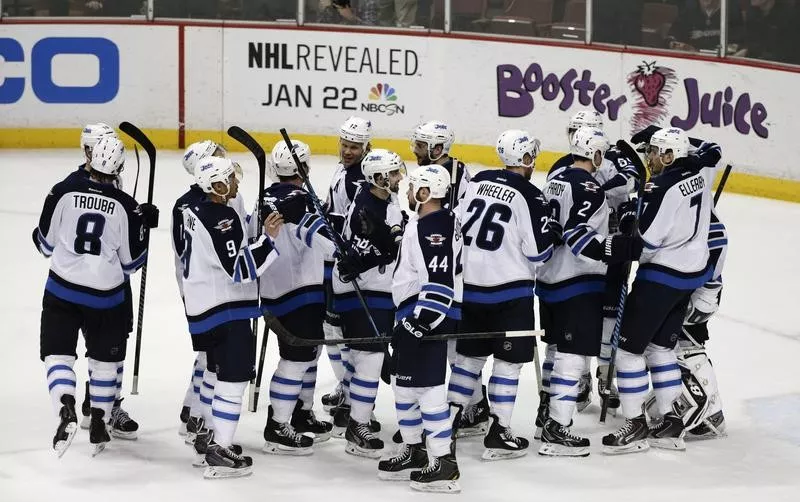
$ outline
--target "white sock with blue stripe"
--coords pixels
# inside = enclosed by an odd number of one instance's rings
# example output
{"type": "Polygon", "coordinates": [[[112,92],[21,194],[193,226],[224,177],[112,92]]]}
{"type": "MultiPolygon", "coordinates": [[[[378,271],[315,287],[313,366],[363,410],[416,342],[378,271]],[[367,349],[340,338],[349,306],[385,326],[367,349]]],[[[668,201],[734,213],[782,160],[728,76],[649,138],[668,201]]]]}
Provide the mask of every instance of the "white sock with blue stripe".
{"type": "Polygon", "coordinates": [[[193,368],[192,379],[190,383],[190,389],[192,392],[192,398],[189,405],[191,407],[190,411],[190,415],[194,417],[202,417],[202,404],[200,399],[203,380],[207,362],[206,353],[204,352],[198,352],[196,356],[193,368]]]}
{"type": "Polygon", "coordinates": [[[286,360],[281,358],[270,382],[269,392],[270,400],[273,411],[273,420],[279,423],[285,423],[289,421],[302,388],[303,380],[305,374],[312,362],[295,362],[286,360]]]}
{"type": "Polygon", "coordinates": [[[212,411],[214,427],[214,441],[219,445],[227,448],[231,446],[238,424],[240,416],[242,404],[242,398],[248,382],[232,382],[218,381],[215,386],[215,390],[212,405],[212,411]]]}
{"type": "Polygon", "coordinates": [[[200,391],[201,412],[206,428],[213,430],[214,426],[212,410],[212,406],[217,380],[216,373],[208,369],[205,369],[200,391]]]}
{"type": "Polygon", "coordinates": [[[120,361],[117,363],[116,374],[116,389],[115,400],[117,401],[121,398],[122,386],[124,371],[124,361],[120,361]]]}
{"type": "Polygon", "coordinates": [[[642,414],[642,406],[649,389],[649,383],[648,374],[645,365],[645,360],[644,355],[634,354],[620,348],[617,353],[616,360],[616,372],[617,382],[623,416],[626,418],[634,418],[642,414]]]}
{"type": "Polygon", "coordinates": [[[459,354],[456,354],[456,359],[455,363],[451,368],[451,373],[449,382],[447,399],[451,402],[461,405],[465,408],[469,405],[476,391],[476,386],[480,393],[480,384],[481,372],[486,361],[486,357],[471,357],[459,354]]]}
{"type": "Polygon", "coordinates": [[[569,426],[575,410],[580,379],[587,368],[585,356],[566,353],[556,351],[554,364],[550,379],[550,390],[551,394],[550,405],[550,417],[562,425],[569,426]]]}
{"type": "Polygon", "coordinates": [[[62,395],[68,395],[75,396],[76,388],[76,376],[73,369],[76,358],[72,356],[64,355],[50,355],[45,357],[44,361],[49,391],[55,412],[58,414],[62,406],[61,399],[62,395]]]}
{"type": "Polygon", "coordinates": [[[498,417],[498,423],[503,427],[509,427],[511,418],[513,411],[516,398],[519,380],[519,374],[522,367],[522,363],[511,363],[495,358],[493,366],[492,375],[489,380],[488,393],[488,398],[490,405],[491,412],[498,417]]]}
{"type": "Polygon", "coordinates": [[[600,353],[598,359],[598,365],[609,365],[612,349],[611,344],[611,340],[616,322],[616,318],[604,318],[602,328],[602,336],[600,353]]]}
{"type": "Polygon", "coordinates": [[[332,369],[337,380],[341,382],[344,377],[345,370],[342,361],[342,353],[339,345],[329,345],[325,347],[331,364],[332,369]]]}
{"type": "Polygon", "coordinates": [[[675,350],[650,343],[646,348],[644,355],[649,369],[657,405],[660,415],[664,415],[672,410],[672,405],[682,392],[682,382],[680,368],[677,362],[675,350]]]}
{"type": "Polygon", "coordinates": [[[117,362],[105,362],[99,361],[89,358],[88,361],[90,377],[90,384],[89,386],[91,407],[101,409],[104,413],[103,418],[105,422],[109,421],[117,391],[117,362]]]}
{"type": "Polygon", "coordinates": [[[349,393],[351,406],[350,417],[358,423],[368,423],[371,417],[378,389],[382,365],[384,356],[383,352],[371,352],[356,350],[350,350],[350,360],[355,370],[350,380],[349,393]]]}
{"type": "Polygon", "coordinates": [[[542,390],[548,394],[552,394],[550,380],[554,365],[556,350],[556,344],[548,344],[545,350],[545,357],[542,366],[542,390]]]}
{"type": "Polygon", "coordinates": [[[311,362],[304,375],[302,381],[302,386],[299,397],[302,402],[302,409],[306,410],[310,410],[313,408],[317,374],[317,365],[319,358],[320,350],[317,350],[317,355],[315,360],[311,362]]]}
{"type": "Polygon", "coordinates": [[[478,377],[474,387],[473,392],[468,405],[471,406],[476,404],[483,399],[482,378],[482,370],[478,373],[478,377]]]}
{"type": "Polygon", "coordinates": [[[424,427],[429,458],[434,457],[441,457],[450,453],[450,446],[452,434],[452,419],[444,385],[420,389],[422,392],[418,399],[424,427]]]}
{"type": "Polygon", "coordinates": [[[397,386],[395,381],[392,383],[395,399],[395,405],[398,421],[399,429],[405,444],[417,444],[422,443],[423,421],[418,400],[419,395],[418,388],[397,386]]]}
{"type": "Polygon", "coordinates": [[[342,352],[342,363],[344,370],[344,375],[341,381],[344,395],[344,404],[349,405],[351,404],[350,395],[350,383],[354,373],[355,369],[352,363],[352,351],[348,351],[347,359],[344,358],[344,349],[342,352]]]}

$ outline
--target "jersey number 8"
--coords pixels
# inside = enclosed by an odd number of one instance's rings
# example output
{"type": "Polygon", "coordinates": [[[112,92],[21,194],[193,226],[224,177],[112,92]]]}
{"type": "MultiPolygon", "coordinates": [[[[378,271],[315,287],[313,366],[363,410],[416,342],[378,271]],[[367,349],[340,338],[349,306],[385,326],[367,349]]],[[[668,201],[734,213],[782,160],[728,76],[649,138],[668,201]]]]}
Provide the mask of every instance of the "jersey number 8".
{"type": "Polygon", "coordinates": [[[83,254],[100,255],[101,251],[101,239],[106,221],[103,215],[95,213],[85,213],[80,216],[77,221],[76,232],[76,238],[74,242],[74,250],[76,254],[83,254]]]}

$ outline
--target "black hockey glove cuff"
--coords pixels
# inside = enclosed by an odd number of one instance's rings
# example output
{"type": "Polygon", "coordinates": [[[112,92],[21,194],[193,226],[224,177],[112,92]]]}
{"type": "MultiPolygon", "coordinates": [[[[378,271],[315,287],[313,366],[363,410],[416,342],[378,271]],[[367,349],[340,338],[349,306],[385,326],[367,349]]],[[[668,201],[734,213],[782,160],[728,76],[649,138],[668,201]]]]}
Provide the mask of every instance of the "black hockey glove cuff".
{"type": "Polygon", "coordinates": [[[142,216],[145,226],[151,229],[158,227],[159,215],[159,210],[154,204],[148,203],[143,203],[139,205],[142,216]]]}
{"type": "Polygon", "coordinates": [[[627,235],[632,235],[634,230],[635,216],[636,218],[637,201],[633,200],[624,203],[620,205],[618,215],[619,213],[619,220],[618,229],[620,233],[627,235]]]}
{"type": "Polygon", "coordinates": [[[609,236],[605,241],[604,252],[601,260],[609,264],[620,263],[639,260],[642,250],[642,242],[640,238],[634,236],[622,235],[609,236]]]}

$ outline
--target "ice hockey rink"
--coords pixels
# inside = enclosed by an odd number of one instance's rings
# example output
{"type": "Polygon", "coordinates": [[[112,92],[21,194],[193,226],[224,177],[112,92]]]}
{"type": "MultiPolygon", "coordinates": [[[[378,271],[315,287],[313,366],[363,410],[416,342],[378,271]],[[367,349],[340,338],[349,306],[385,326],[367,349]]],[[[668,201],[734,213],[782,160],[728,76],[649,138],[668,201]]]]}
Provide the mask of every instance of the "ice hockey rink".
{"type": "MultiPolygon", "coordinates": [[[[91,458],[87,431],[80,431],[62,460],[50,448],[57,421],[47,390],[44,366],[38,358],[41,300],[49,262],[34,249],[30,236],[48,189],[81,162],[79,150],[0,150],[0,164],[6,172],[0,193],[0,215],[9,241],[3,246],[0,277],[4,279],[0,315],[5,322],[0,363],[0,502],[72,500],[154,501],[181,500],[279,501],[380,501],[430,500],[448,496],[415,493],[403,482],[378,481],[376,461],[345,454],[343,441],[334,439],[316,446],[312,457],[271,456],[260,453],[269,395],[263,391],[257,415],[243,410],[236,439],[255,460],[252,477],[207,481],[191,463],[193,453],[177,434],[180,408],[189,379],[193,355],[173,271],[173,261],[168,229],[171,205],[192,181],[181,167],[179,151],[160,151],[154,201],[161,209],[161,226],[151,234],[139,395],[129,396],[135,338],[130,340],[123,393],[125,409],[141,424],[138,441],[113,440],[101,455],[91,458]]],[[[524,367],[512,425],[515,431],[533,441],[527,458],[489,463],[479,460],[484,446],[479,438],[460,439],[457,452],[461,473],[461,500],[640,501],[800,501],[800,378],[796,365],[800,360],[800,262],[798,258],[800,205],[725,193],[717,206],[728,229],[730,245],[724,276],[725,287],[720,310],[710,323],[709,353],[717,372],[729,435],[723,439],[688,443],[686,453],[657,450],[625,456],[605,457],[599,449],[601,436],[618,428],[624,421],[613,417],[601,427],[597,400],[576,418],[574,432],[592,439],[591,456],[581,459],[538,457],[538,442],[532,440],[537,399],[534,367],[524,367]]],[[[375,413],[383,425],[382,437],[389,448],[396,423],[391,389],[380,386],[375,413]]],[[[251,206],[257,194],[256,164],[250,154],[233,154],[246,170],[240,192],[251,206]]],[[[317,156],[312,159],[312,180],[323,199],[336,159],[317,156]]],[[[335,382],[325,354],[319,361],[316,411],[322,414],[319,396],[331,390],[335,382]]],[[[263,384],[266,388],[277,359],[277,341],[271,334],[263,384]]],[[[125,190],[131,192],[137,163],[130,151],[124,172],[125,190]]],[[[81,390],[86,376],[86,360],[80,357],[75,367],[81,390]]],[[[137,199],[145,200],[146,182],[140,178],[137,199]]],[[[133,280],[134,297],[138,299],[138,273],[133,280]]],[[[540,186],[544,176],[537,172],[533,181],[540,186]]],[[[146,155],[142,152],[143,173],[146,177],[146,155]]]]}

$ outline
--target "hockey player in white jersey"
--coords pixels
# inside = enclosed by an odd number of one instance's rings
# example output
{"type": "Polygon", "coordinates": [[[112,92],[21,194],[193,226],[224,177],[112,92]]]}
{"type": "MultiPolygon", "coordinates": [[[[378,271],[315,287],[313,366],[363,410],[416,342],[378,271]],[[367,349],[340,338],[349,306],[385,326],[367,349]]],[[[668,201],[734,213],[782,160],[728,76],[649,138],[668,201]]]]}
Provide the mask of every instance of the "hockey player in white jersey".
{"type": "MultiPolygon", "coordinates": [[[[139,424],[121,407],[122,399],[121,394],[124,369],[124,361],[119,361],[117,371],[117,393],[111,415],[111,419],[109,423],[110,433],[113,437],[121,439],[137,439],[139,424]]],[[[91,159],[94,146],[104,137],[118,137],[113,128],[105,123],[94,123],[85,125],[81,132],[80,141],[81,148],[84,155],[84,163],[70,173],[69,177],[78,177],[86,179],[90,178],[91,159]]],[[[133,330],[133,315],[132,294],[129,280],[126,274],[124,287],[125,297],[124,304],[127,318],[128,334],[133,330]]],[[[89,429],[91,420],[90,415],[90,401],[89,380],[91,376],[91,371],[85,385],[84,399],[81,408],[83,418],[80,424],[82,429],[89,429]]],[[[113,182],[116,187],[122,190],[122,180],[118,174],[113,182]]]]}
{"type": "MultiPolygon", "coordinates": [[[[328,219],[341,234],[344,219],[357,191],[365,181],[361,166],[363,158],[371,150],[372,122],[360,117],[350,116],[339,128],[339,155],[340,161],[332,177],[325,208],[328,219]]],[[[328,345],[327,351],[330,362],[338,383],[333,392],[323,395],[321,399],[324,409],[334,415],[337,407],[344,402],[343,379],[350,349],[346,346],[328,345]]],[[[338,314],[332,308],[333,296],[331,279],[334,261],[331,255],[325,262],[326,313],[323,327],[326,339],[342,339],[341,321],[338,314]]]]}
{"type": "Polygon", "coordinates": [[[622,235],[608,236],[609,209],[604,191],[592,174],[602,165],[609,143],[601,129],[581,126],[571,137],[570,149],[573,159],[572,165],[550,178],[543,192],[552,211],[551,217],[563,230],[563,244],[556,249],[551,260],[540,269],[537,279],[536,292],[540,299],[541,324],[546,333],[548,358],[554,362],[549,378],[549,414],[542,425],[540,454],[551,456],[588,456],[590,439],[574,435],[569,429],[576,406],[581,378],[587,369],[589,358],[599,355],[602,336],[606,263],[626,261],[633,252],[634,238],[622,235]]]}
{"type": "MultiPolygon", "coordinates": [[[[178,433],[186,436],[186,443],[193,446],[196,433],[203,428],[213,427],[211,406],[216,378],[213,369],[208,369],[205,342],[207,338],[192,336],[192,348],[196,353],[189,385],[185,395],[180,415],[181,425],[178,433]]],[[[176,277],[179,291],[183,300],[183,284],[184,266],[181,258],[184,248],[183,210],[187,207],[200,203],[206,199],[206,194],[200,186],[193,182],[187,192],[177,199],[172,209],[171,233],[176,277]]],[[[222,146],[210,140],[205,140],[191,144],[186,150],[182,160],[183,169],[195,180],[195,168],[198,162],[209,157],[226,158],[226,151],[222,146]]],[[[228,205],[234,208],[239,216],[243,226],[247,229],[246,222],[247,218],[242,195],[237,193],[236,197],[228,201],[228,205]]],[[[242,178],[241,167],[234,163],[234,167],[238,180],[242,178]]],[[[201,455],[201,463],[205,456],[201,455]]]]}
{"type": "Polygon", "coordinates": [[[249,245],[246,232],[238,213],[227,204],[238,193],[238,182],[232,162],[218,157],[207,157],[199,162],[195,169],[197,185],[208,195],[206,199],[183,209],[183,249],[182,253],[184,305],[192,337],[205,338],[203,345],[206,350],[207,367],[215,369],[216,382],[211,406],[213,430],[203,429],[197,432],[195,451],[205,453],[207,478],[244,476],[251,473],[252,459],[242,454],[232,443],[238,423],[244,389],[254,373],[255,356],[249,319],[260,315],[256,280],[279,255],[272,242],[284,223],[279,213],[272,213],[264,223],[265,234],[249,245]]]}
{"type": "Polygon", "coordinates": [[[389,480],[411,480],[411,487],[420,491],[453,492],[461,491],[457,481],[460,475],[455,456],[451,414],[445,384],[447,361],[447,345],[445,341],[424,341],[427,335],[454,333],[461,315],[462,286],[462,242],[458,222],[453,212],[444,208],[450,180],[447,172],[442,166],[431,165],[418,168],[409,175],[408,204],[418,215],[410,220],[404,231],[398,261],[393,275],[392,294],[397,311],[392,340],[395,406],[404,443],[395,455],[378,463],[379,478],[389,480]]]}
{"type": "Polygon", "coordinates": [[[647,157],[653,176],[646,185],[637,233],[644,247],[631,292],[626,301],[616,362],[622,412],[626,419],[626,426],[603,438],[604,452],[611,454],[643,451],[652,446],[680,450],[685,449],[683,424],[676,403],[682,388],[681,372],[674,350],[692,292],[710,280],[714,270],[709,265],[709,251],[708,240],[712,205],[710,189],[715,168],[722,154],[718,145],[704,142],[693,154],[689,155],[689,141],[684,130],[673,127],[659,130],[650,138],[647,157]],[[652,380],[659,419],[648,427],[642,408],[647,392],[648,382],[652,380]]]}
{"type": "Polygon", "coordinates": [[[139,206],[134,199],[117,188],[114,182],[124,166],[125,152],[121,140],[109,135],[100,140],[93,148],[89,176],[70,176],[53,187],[45,201],[38,226],[33,232],[33,240],[39,251],[52,260],[43,300],[40,356],[45,364],[50,395],[60,420],[53,442],[53,448],[60,457],[72,441],[77,428],[75,405],[76,378],[73,368],[77,356],[76,347],[79,330],[83,329],[91,376],[89,386],[91,405],[89,435],[96,455],[110,439],[106,427],[116,400],[119,363],[125,359],[128,318],[125,311],[124,276],[135,272],[145,261],[148,228],[157,227],[158,209],[150,204],[139,206]]]}
{"type": "MultiPolygon", "coordinates": [[[[603,162],[592,175],[604,191],[610,210],[609,217],[609,235],[617,231],[621,205],[628,201],[631,192],[635,192],[639,176],[632,161],[619,151],[615,146],[611,145],[604,155],[603,162]]],[[[602,397],[610,360],[611,348],[610,342],[616,318],[623,268],[622,264],[610,264],[606,273],[606,289],[603,310],[603,336],[596,374],[598,381],[598,394],[602,397]]],[[[571,116],[567,129],[567,141],[571,142],[573,134],[581,127],[592,127],[603,130],[603,117],[594,109],[584,109],[571,116]]],[[[587,372],[582,376],[577,401],[577,411],[582,411],[591,403],[591,374],[587,365],[587,372]]],[[[553,164],[548,174],[548,180],[572,165],[573,157],[571,153],[567,153],[553,164]]],[[[619,398],[616,386],[612,383],[609,400],[609,409],[616,410],[619,406],[619,398]]],[[[553,360],[546,357],[544,365],[547,369],[542,373],[546,377],[552,369],[553,360]]],[[[543,423],[541,417],[537,417],[539,428],[543,423]]],[[[541,402],[546,403],[546,396],[540,396],[541,402]]],[[[549,386],[544,386],[543,392],[547,392],[549,386]]]]}
{"type": "MultiPolygon", "coordinates": [[[[261,308],[275,316],[285,328],[299,337],[318,340],[324,338],[325,294],[323,280],[323,263],[326,256],[332,256],[335,248],[328,236],[320,215],[316,214],[310,201],[291,151],[284,141],[280,141],[273,148],[270,162],[276,182],[263,191],[262,198],[265,209],[264,218],[273,210],[279,211],[285,219],[287,231],[281,233],[276,243],[283,251],[276,259],[270,271],[269,280],[260,281],[261,308]]],[[[305,347],[293,346],[278,338],[280,359],[270,382],[268,418],[264,429],[265,453],[295,455],[312,454],[312,443],[327,440],[333,427],[330,422],[317,420],[312,409],[320,347],[305,347]]],[[[298,141],[294,141],[296,155],[307,167],[311,154],[308,144],[298,141]]]]}
{"type": "MultiPolygon", "coordinates": [[[[391,332],[394,319],[394,306],[391,293],[393,270],[404,219],[397,197],[398,185],[405,172],[405,164],[396,153],[381,149],[371,150],[362,163],[363,173],[368,182],[357,193],[348,211],[343,236],[345,243],[344,256],[338,257],[333,280],[334,308],[341,318],[344,338],[374,336],[375,332],[361,305],[351,282],[357,281],[378,331],[387,334],[391,332]]],[[[377,428],[370,421],[384,361],[384,347],[378,343],[350,344],[350,356],[344,377],[345,403],[338,407],[333,421],[337,429],[346,426],[347,453],[378,458],[384,442],[375,434],[377,428]]]]}
{"type": "MultiPolygon", "coordinates": [[[[506,168],[502,170],[486,170],[479,173],[467,184],[465,194],[458,207],[464,239],[464,300],[460,330],[466,332],[529,330],[534,328],[534,289],[535,267],[551,259],[555,237],[549,228],[549,209],[541,193],[530,181],[539,149],[539,141],[526,131],[508,130],[501,134],[497,143],[498,155],[506,168]]],[[[526,454],[529,443],[525,438],[515,436],[510,426],[522,365],[532,360],[536,344],[532,338],[458,340],[449,385],[448,400],[466,408],[480,382],[480,374],[490,354],[494,361],[488,389],[488,399],[491,410],[491,425],[484,439],[485,450],[482,459],[489,460],[515,458],[526,454]]]]}

